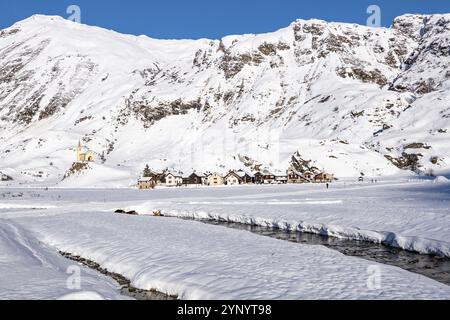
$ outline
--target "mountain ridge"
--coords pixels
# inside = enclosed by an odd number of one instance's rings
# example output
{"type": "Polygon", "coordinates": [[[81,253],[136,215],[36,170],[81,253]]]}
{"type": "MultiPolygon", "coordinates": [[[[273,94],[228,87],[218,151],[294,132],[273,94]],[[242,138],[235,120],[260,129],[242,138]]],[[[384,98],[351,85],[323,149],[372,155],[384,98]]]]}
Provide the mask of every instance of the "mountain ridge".
{"type": "Polygon", "coordinates": [[[102,159],[85,178],[67,182],[77,185],[99,185],[127,186],[133,183],[147,162],[155,169],[218,171],[259,166],[280,172],[286,171],[294,155],[340,177],[365,175],[380,176],[404,173],[398,168],[423,172],[447,170],[450,156],[448,137],[450,112],[445,103],[449,86],[448,53],[450,14],[434,15],[406,15],[396,18],[391,28],[371,28],[354,24],[330,23],[320,20],[298,20],[277,31],[258,35],[227,36],[219,40],[158,40],[143,36],[124,35],[97,27],[83,26],[57,17],[33,16],[0,32],[0,171],[23,183],[60,184],[61,178],[74,160],[74,149],[79,139],[102,159]],[[420,148],[404,148],[413,145],[420,148]]]}

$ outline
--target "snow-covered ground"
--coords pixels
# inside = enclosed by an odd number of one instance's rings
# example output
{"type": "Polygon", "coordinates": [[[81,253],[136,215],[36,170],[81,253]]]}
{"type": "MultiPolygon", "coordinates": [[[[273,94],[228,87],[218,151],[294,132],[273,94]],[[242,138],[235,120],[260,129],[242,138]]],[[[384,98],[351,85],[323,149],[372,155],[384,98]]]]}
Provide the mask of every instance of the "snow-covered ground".
{"type": "Polygon", "coordinates": [[[84,299],[125,299],[118,293],[119,285],[105,276],[100,276],[95,272],[72,263],[61,256],[54,249],[40,242],[27,231],[8,221],[0,220],[0,299],[84,299]],[[80,273],[83,286],[79,290],[77,277],[80,273]]]}
{"type": "MultiPolygon", "coordinates": [[[[346,256],[323,247],[293,244],[240,231],[188,221],[150,217],[139,217],[97,212],[84,212],[32,218],[24,218],[16,220],[20,225],[38,232],[40,240],[56,248],[96,261],[109,270],[123,275],[132,280],[133,285],[146,290],[155,289],[187,299],[355,299],[397,298],[416,299],[450,298],[450,287],[400,269],[346,256]],[[371,277],[375,272],[381,275],[381,287],[377,289],[370,286],[371,277]]],[[[66,283],[59,278],[58,283],[66,283]]],[[[39,279],[41,275],[33,275],[39,279]]]]}
{"type": "MultiPolygon", "coordinates": [[[[263,186],[218,188],[157,189],[153,191],[123,190],[77,190],[61,189],[39,190],[0,190],[0,229],[2,233],[2,252],[11,252],[2,256],[2,274],[13,275],[15,271],[30,267],[27,259],[15,259],[14,250],[23,255],[29,252],[16,245],[18,235],[10,230],[21,230],[31,242],[45,247],[46,257],[59,250],[81,256],[94,261],[113,272],[119,273],[130,279],[133,286],[148,290],[153,289],[188,299],[419,299],[450,298],[450,287],[419,275],[397,268],[343,255],[325,247],[293,243],[260,236],[248,232],[169,217],[130,216],[113,213],[117,208],[134,209],[143,214],[158,210],[175,215],[189,215],[274,225],[288,228],[296,226],[312,231],[371,240],[391,237],[394,245],[407,246],[420,250],[448,253],[450,229],[449,211],[450,185],[442,178],[436,183],[429,181],[398,181],[358,184],[348,182],[333,185],[329,191],[322,185],[263,186]]],[[[10,276],[5,284],[2,276],[0,288],[2,297],[8,297],[8,292],[19,280],[34,279],[39,283],[46,282],[46,273],[24,273],[24,278],[10,276]]],[[[103,297],[112,298],[112,294],[102,287],[95,288],[83,282],[81,291],[96,292],[103,297]]],[[[45,290],[53,292],[53,286],[65,285],[64,268],[52,268],[60,271],[60,278],[50,281],[45,290]]],[[[47,297],[31,286],[23,296],[47,297]]],[[[61,262],[53,263],[51,259],[47,265],[65,265],[61,262]]],[[[19,289],[11,298],[21,297],[19,289]]],[[[61,292],[51,297],[58,297],[68,292],[61,292]]]]}

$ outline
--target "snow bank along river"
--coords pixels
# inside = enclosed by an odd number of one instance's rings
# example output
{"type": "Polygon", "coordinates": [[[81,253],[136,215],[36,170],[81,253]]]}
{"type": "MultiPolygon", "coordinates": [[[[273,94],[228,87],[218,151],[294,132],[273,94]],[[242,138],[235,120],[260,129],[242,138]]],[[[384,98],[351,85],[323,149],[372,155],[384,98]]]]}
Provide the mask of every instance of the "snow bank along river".
{"type": "Polygon", "coordinates": [[[223,222],[215,220],[199,220],[199,221],[210,224],[223,226],[240,230],[245,230],[257,234],[291,242],[313,245],[321,245],[335,250],[349,256],[354,256],[381,263],[396,266],[409,271],[423,275],[450,286],[450,258],[419,254],[401,249],[376,243],[343,239],[310,233],[294,232],[287,230],[243,224],[239,223],[223,222]]]}

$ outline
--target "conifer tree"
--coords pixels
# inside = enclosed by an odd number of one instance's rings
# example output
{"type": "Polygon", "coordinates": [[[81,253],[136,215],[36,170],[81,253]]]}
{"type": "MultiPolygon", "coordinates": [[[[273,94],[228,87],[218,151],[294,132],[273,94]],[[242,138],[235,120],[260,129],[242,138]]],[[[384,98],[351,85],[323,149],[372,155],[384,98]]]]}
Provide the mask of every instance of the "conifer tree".
{"type": "Polygon", "coordinates": [[[143,173],[143,177],[151,177],[152,173],[150,169],[148,163],[145,168],[143,173]]]}

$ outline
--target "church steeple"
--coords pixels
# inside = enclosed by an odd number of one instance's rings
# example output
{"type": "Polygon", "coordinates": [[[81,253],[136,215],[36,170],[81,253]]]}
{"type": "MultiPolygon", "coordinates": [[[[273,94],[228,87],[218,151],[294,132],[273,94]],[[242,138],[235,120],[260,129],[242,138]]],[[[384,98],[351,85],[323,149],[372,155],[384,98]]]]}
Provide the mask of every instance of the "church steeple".
{"type": "Polygon", "coordinates": [[[76,153],[76,159],[77,157],[76,161],[78,162],[81,161],[81,141],[79,140],[76,153]]]}

